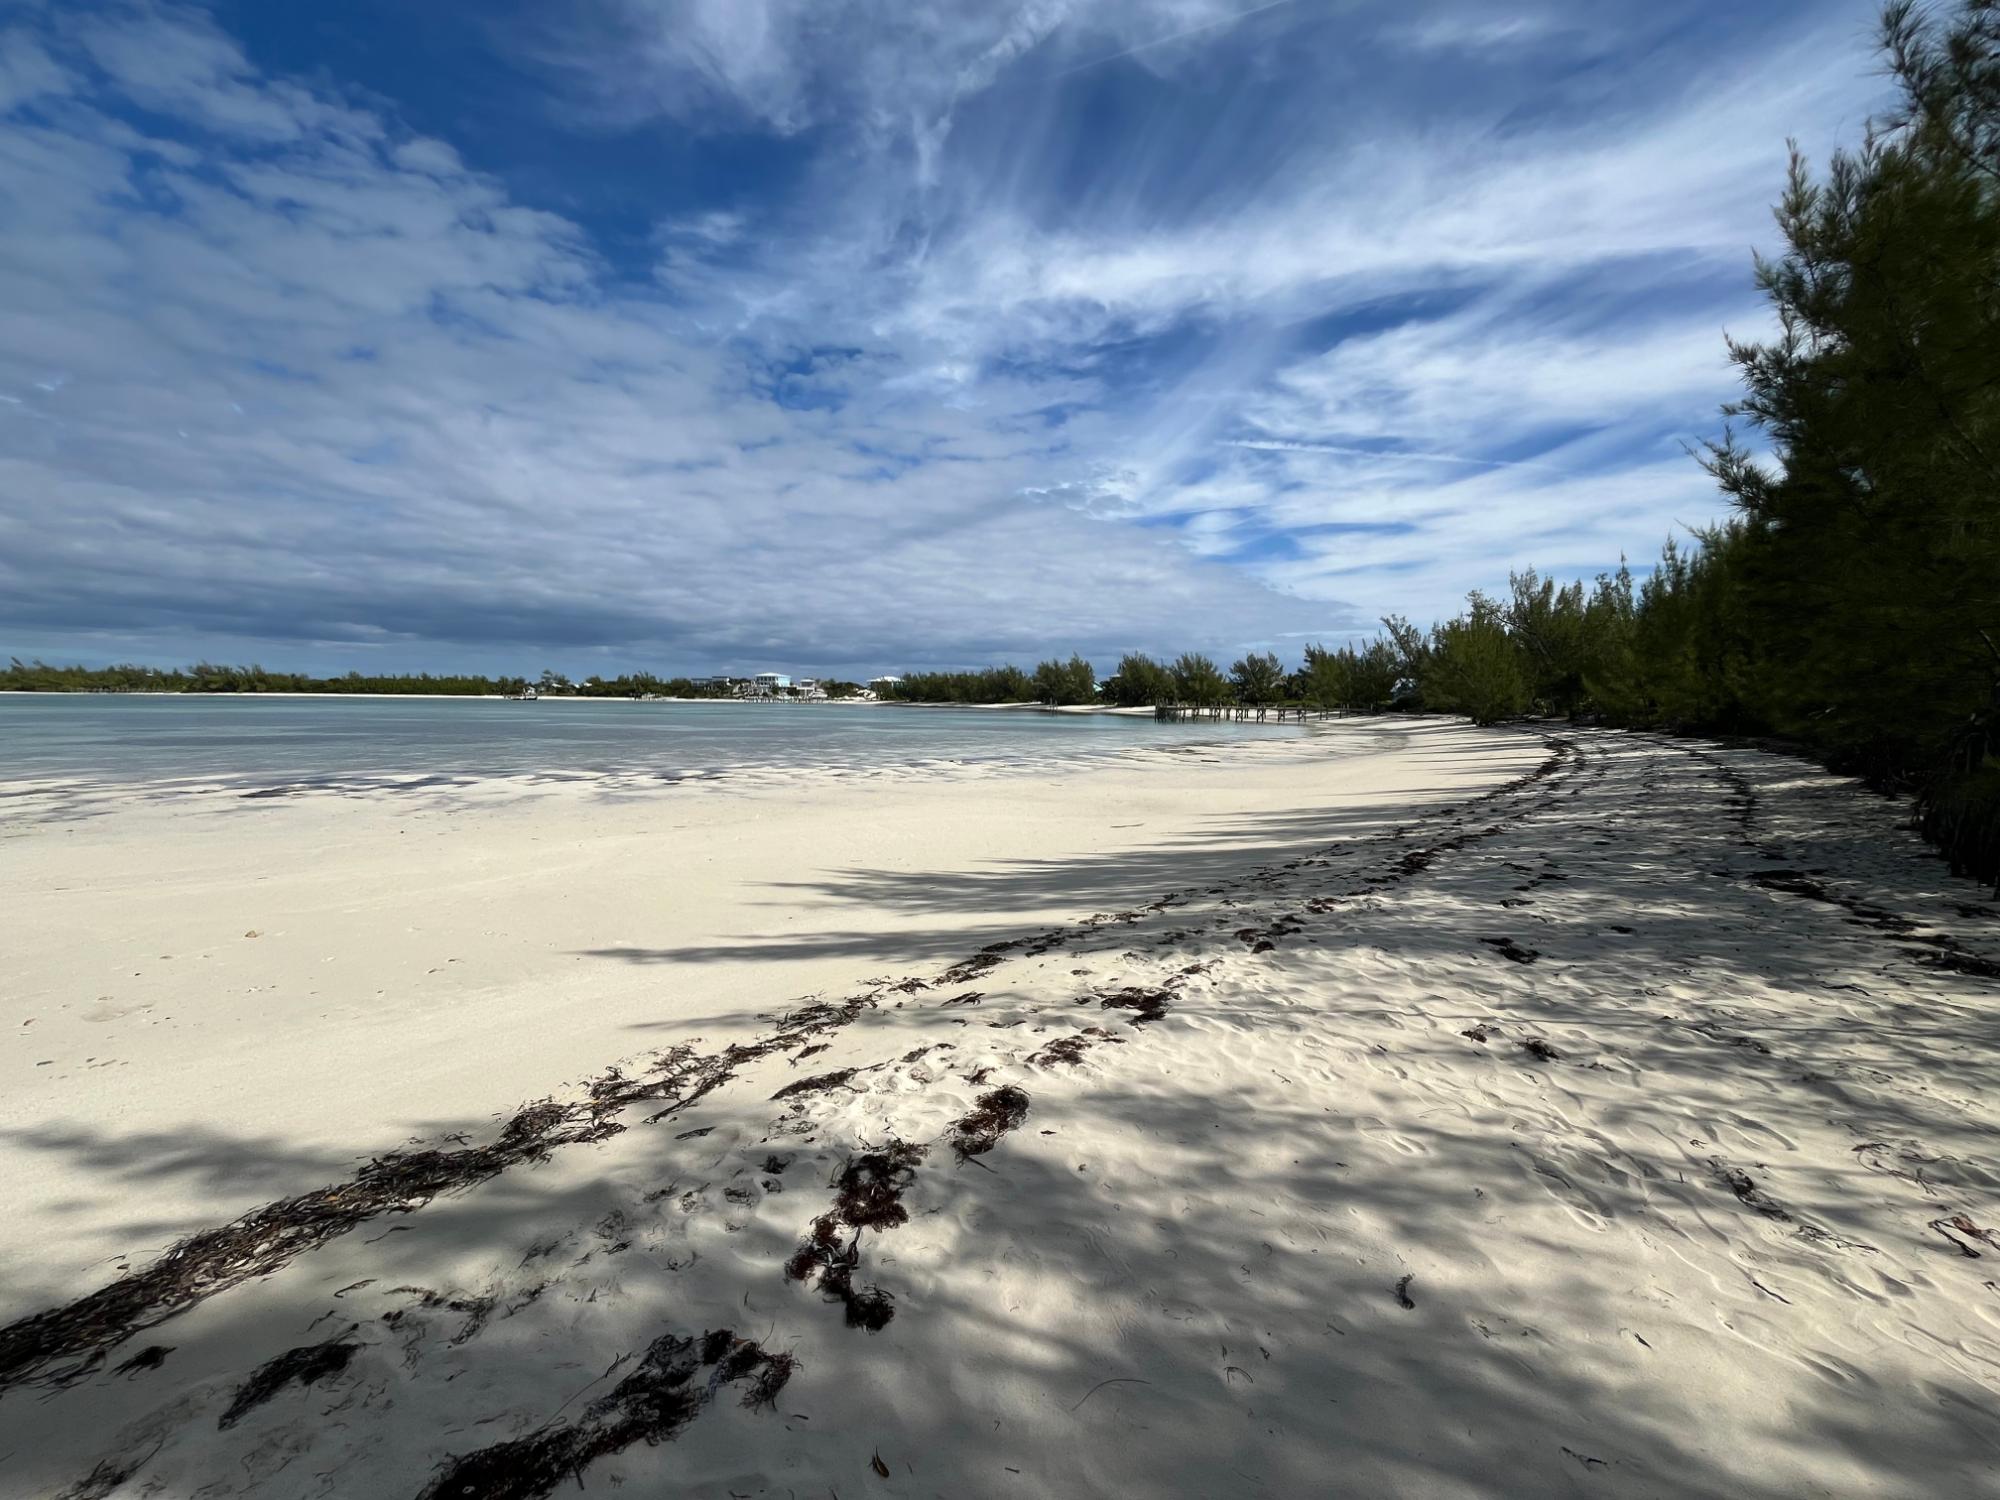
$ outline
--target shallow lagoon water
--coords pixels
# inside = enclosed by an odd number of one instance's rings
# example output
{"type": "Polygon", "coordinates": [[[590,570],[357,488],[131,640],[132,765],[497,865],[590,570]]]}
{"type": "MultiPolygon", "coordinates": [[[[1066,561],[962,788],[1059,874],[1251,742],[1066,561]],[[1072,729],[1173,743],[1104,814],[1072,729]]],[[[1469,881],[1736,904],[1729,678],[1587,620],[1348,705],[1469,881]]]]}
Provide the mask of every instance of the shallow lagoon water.
{"type": "Polygon", "coordinates": [[[0,695],[0,781],[104,784],[216,782],[246,788],[439,776],[453,778],[584,775],[690,777],[744,770],[856,771],[952,761],[1004,763],[1100,756],[1254,736],[1264,740],[1303,734],[1298,726],[1159,723],[1147,717],[828,704],[656,703],[608,700],[177,695],[0,695]]]}

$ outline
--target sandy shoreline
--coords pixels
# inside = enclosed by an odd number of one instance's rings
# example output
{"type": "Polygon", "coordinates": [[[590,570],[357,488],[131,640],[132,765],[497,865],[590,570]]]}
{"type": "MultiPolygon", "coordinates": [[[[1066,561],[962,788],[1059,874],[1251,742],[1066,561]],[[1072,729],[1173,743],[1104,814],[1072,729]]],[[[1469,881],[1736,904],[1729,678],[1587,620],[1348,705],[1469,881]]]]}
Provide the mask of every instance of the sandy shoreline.
{"type": "MultiPolygon", "coordinates": [[[[1299,740],[1139,748],[1064,768],[1057,753],[1031,768],[906,766],[867,776],[775,770],[661,786],[604,776],[459,780],[436,788],[415,777],[251,800],[229,785],[91,789],[82,823],[10,821],[0,902],[15,917],[9,989],[0,1019],[0,1167],[19,1212],[0,1225],[0,1304],[10,1307],[82,1292],[105,1267],[418,1137],[489,1128],[495,1113],[682,1034],[726,1039],[781,1002],[1121,901],[1127,852],[1157,845],[1152,876],[1231,869],[1260,850],[1255,821],[1287,810],[1308,786],[1334,802],[1379,799],[1415,786],[1398,754],[1410,730],[1387,724],[1310,754],[1299,740]],[[75,1200],[99,1193],[106,1210],[87,1211],[75,1200]]],[[[17,810],[62,808],[32,788],[17,810]]]]}
{"type": "Polygon", "coordinates": [[[24,1188],[0,1233],[6,1316],[49,1314],[0,1332],[0,1495],[48,1495],[96,1474],[90,1494],[373,1495],[548,1493],[574,1481],[704,1495],[1732,1495],[1979,1493],[1999,1464],[2000,922],[1895,824],[1896,808],[1795,761],[1633,735],[1339,725],[1314,743],[1345,753],[1102,767],[1044,778],[727,793],[670,803],[297,801],[250,816],[165,807],[10,842],[2,894],[25,919],[7,1037],[6,1172],[24,1188]],[[332,1180],[343,1194],[294,1202],[178,1264],[149,1259],[172,1234],[332,1180]],[[465,1141],[357,1171],[357,1158],[448,1129],[465,1141]]]}

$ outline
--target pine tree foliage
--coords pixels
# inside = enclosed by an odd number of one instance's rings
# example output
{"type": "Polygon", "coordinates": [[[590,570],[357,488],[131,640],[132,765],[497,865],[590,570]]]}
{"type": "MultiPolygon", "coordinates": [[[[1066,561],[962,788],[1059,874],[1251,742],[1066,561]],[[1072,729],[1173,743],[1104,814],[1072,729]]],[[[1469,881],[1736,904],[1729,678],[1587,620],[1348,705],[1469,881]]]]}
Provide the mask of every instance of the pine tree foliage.
{"type": "Polygon", "coordinates": [[[1174,700],[1174,679],[1170,669],[1143,653],[1128,653],[1121,657],[1115,673],[1102,684],[1103,696],[1115,707],[1146,707],[1169,703],[1174,700]]]}
{"type": "Polygon", "coordinates": [[[1855,152],[1837,154],[1817,179],[1796,152],[1777,216],[1785,253],[1756,267],[1781,329],[1770,343],[1731,345],[1746,391],[1730,410],[1764,433],[1775,460],[1760,464],[1730,435],[1710,448],[1706,460],[1742,517],[1718,555],[1728,580],[1709,580],[1704,603],[1710,705],[1805,740],[1838,764],[1888,786],[1915,787],[1936,833],[1963,863],[1995,874],[1992,842],[1953,834],[1971,783],[1989,780],[2000,700],[2000,150],[2000,2],[1966,0],[1946,19],[1898,2],[1884,13],[1881,48],[1900,103],[1855,152]]]}
{"type": "Polygon", "coordinates": [[[1033,692],[1036,701],[1052,706],[1071,706],[1095,703],[1097,687],[1094,671],[1090,663],[1076,653],[1066,662],[1051,659],[1038,665],[1032,679],[1033,692]]]}
{"type": "Polygon", "coordinates": [[[1271,653],[1248,653],[1231,666],[1230,683],[1238,702],[1252,706],[1267,705],[1278,701],[1284,694],[1286,675],[1278,657],[1271,653]]]}
{"type": "Polygon", "coordinates": [[[1197,653],[1185,653],[1178,657],[1172,668],[1176,701],[1201,706],[1221,705],[1229,701],[1231,694],[1230,684],[1212,659],[1197,653]]]}
{"type": "Polygon", "coordinates": [[[1425,702],[1433,709],[1466,715],[1479,725],[1491,724],[1523,714],[1529,702],[1527,663],[1531,660],[1519,637],[1510,633],[1503,607],[1475,591],[1464,615],[1436,626],[1430,639],[1423,679],[1425,702]]]}
{"type": "Polygon", "coordinates": [[[1701,455],[1737,513],[1684,546],[1671,541],[1642,583],[1625,566],[1586,589],[1520,573],[1502,604],[1474,595],[1465,614],[1424,634],[1396,616],[1383,622],[1417,702],[1489,722],[1524,708],[1650,728],[1781,736],[1884,788],[1914,792],[1922,826],[1962,870],[2000,878],[2000,0],[1966,0],[1944,15],[1899,0],[1884,12],[1880,45],[1900,102],[1855,151],[1837,153],[1819,176],[1796,152],[1776,211],[1783,253],[1756,263],[1756,277],[1778,320],[1775,339],[1729,344],[1744,390],[1725,414],[1758,433],[1761,459],[1731,430],[1701,455]]]}

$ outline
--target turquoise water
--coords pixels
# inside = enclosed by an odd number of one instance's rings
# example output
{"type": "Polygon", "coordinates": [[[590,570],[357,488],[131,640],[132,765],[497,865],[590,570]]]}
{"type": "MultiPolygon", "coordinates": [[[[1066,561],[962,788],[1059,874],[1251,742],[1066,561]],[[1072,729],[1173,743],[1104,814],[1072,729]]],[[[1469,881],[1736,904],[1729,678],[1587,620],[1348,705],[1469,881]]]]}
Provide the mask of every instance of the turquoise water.
{"type": "Polygon", "coordinates": [[[1208,743],[1247,735],[1265,740],[1301,734],[1296,727],[1219,724],[1159,724],[1149,718],[866,706],[645,703],[622,701],[96,695],[0,695],[0,781],[59,781],[92,785],[212,782],[247,788],[353,784],[404,778],[597,775],[673,780],[755,769],[867,770],[949,762],[1032,762],[1208,743]]]}

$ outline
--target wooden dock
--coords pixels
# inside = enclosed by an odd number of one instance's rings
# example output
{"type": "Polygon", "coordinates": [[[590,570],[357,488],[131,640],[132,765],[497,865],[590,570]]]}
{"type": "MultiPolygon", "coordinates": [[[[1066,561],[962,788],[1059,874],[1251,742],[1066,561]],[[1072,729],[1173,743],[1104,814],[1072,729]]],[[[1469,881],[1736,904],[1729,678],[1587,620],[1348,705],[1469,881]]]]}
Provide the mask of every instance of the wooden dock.
{"type": "Polygon", "coordinates": [[[1302,723],[1312,720],[1338,719],[1344,716],[1344,711],[1283,706],[1158,704],[1155,708],[1155,719],[1164,722],[1187,722],[1204,720],[1265,723],[1302,723]]]}

